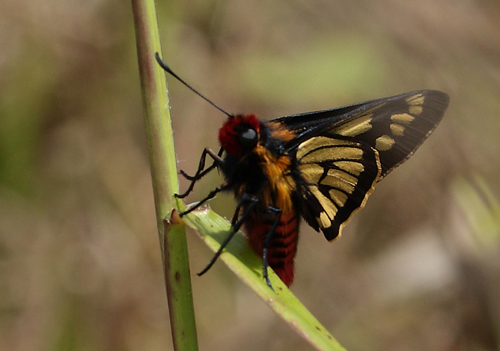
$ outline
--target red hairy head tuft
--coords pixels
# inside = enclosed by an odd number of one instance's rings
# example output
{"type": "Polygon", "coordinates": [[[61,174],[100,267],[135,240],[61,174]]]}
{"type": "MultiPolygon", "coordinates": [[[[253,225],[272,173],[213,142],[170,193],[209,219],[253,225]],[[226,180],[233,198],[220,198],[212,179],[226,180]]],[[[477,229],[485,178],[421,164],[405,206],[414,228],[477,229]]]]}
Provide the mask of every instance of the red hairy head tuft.
{"type": "Polygon", "coordinates": [[[224,150],[233,156],[237,157],[241,155],[243,148],[240,141],[239,136],[241,132],[249,128],[254,129],[259,135],[260,131],[260,123],[256,116],[251,114],[245,116],[241,115],[228,118],[219,131],[219,141],[224,150]]]}

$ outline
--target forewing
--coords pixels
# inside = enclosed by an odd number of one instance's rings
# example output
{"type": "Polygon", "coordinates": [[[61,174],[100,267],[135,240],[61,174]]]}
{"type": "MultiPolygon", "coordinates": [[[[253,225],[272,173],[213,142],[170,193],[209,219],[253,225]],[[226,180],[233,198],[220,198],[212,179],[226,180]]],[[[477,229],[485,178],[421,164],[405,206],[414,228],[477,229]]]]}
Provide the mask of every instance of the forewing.
{"type": "Polygon", "coordinates": [[[287,143],[287,150],[291,151],[298,148],[300,144],[312,137],[322,135],[343,137],[358,142],[365,143],[379,151],[382,170],[381,178],[385,177],[388,173],[411,156],[436,127],[442,118],[449,103],[449,96],[439,91],[428,90],[412,92],[390,97],[333,109],[289,116],[276,119],[271,122],[294,132],[295,138],[287,143]]]}
{"type": "Polygon", "coordinates": [[[349,140],[326,136],[317,136],[309,139],[299,145],[296,156],[299,173],[302,179],[298,184],[298,192],[301,196],[302,214],[308,224],[317,230],[321,229],[327,239],[332,240],[339,236],[342,229],[354,212],[363,207],[374,186],[382,174],[378,151],[365,144],[349,140]]]}
{"type": "Polygon", "coordinates": [[[382,169],[381,178],[385,177],[388,173],[409,158],[437,126],[440,121],[449,102],[448,96],[444,93],[433,91],[425,91],[405,94],[396,99],[388,99],[358,115],[353,116],[327,129],[329,133],[348,137],[360,142],[366,143],[379,152],[382,169]]]}

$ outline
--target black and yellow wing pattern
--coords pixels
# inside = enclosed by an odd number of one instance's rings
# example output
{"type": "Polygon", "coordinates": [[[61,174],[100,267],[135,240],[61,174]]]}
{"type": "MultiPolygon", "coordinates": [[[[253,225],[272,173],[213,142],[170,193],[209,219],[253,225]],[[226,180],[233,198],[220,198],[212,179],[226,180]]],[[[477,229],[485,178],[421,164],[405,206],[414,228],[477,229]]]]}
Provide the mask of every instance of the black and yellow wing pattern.
{"type": "Polygon", "coordinates": [[[443,92],[431,90],[422,90],[403,94],[387,98],[369,101],[335,109],[307,113],[279,118],[272,121],[293,132],[295,137],[286,144],[288,153],[295,153],[298,171],[297,192],[302,214],[308,224],[318,231],[322,231],[328,240],[332,240],[340,236],[342,228],[356,211],[363,207],[375,184],[412,155],[439,123],[449,103],[449,97],[443,92]]]}

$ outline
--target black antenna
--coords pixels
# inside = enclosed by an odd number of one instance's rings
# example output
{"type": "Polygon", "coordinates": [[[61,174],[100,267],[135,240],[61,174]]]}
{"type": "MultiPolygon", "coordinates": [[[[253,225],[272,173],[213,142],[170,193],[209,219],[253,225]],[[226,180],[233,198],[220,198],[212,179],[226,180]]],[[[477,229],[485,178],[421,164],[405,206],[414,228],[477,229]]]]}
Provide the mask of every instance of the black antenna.
{"type": "Polygon", "coordinates": [[[206,97],[200,93],[190,85],[187,83],[171,70],[165,62],[161,59],[159,54],[155,52],[155,57],[158,63],[162,68],[164,70],[168,73],[174,77],[191,90],[206,101],[223,113],[229,117],[233,117],[234,116],[230,114],[217,105],[206,97]]]}

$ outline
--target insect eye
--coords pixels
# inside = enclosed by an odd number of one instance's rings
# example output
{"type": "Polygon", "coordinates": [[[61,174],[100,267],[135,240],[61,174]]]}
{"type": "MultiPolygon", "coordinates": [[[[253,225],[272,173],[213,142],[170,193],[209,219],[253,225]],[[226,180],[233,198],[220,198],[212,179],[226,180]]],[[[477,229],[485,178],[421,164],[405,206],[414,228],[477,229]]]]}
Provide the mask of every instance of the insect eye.
{"type": "Polygon", "coordinates": [[[257,140],[257,133],[254,129],[248,128],[240,133],[239,136],[239,140],[244,147],[252,147],[256,144],[257,140]]]}

